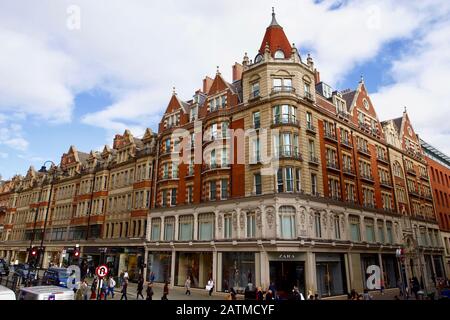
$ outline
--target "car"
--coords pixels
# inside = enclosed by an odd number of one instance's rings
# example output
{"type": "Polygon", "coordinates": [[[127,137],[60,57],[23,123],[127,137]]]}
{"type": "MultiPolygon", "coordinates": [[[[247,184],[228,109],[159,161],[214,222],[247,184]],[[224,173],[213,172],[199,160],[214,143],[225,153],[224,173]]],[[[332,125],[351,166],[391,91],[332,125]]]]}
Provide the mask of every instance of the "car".
{"type": "Polygon", "coordinates": [[[18,296],[18,300],[75,300],[75,294],[73,290],[56,286],[36,286],[34,287],[27,287],[21,289],[18,296]]]}
{"type": "Polygon", "coordinates": [[[19,264],[15,266],[14,276],[21,278],[23,283],[24,283],[26,279],[34,279],[36,276],[36,272],[33,270],[32,269],[29,264],[23,263],[19,263],[19,264]]]}
{"type": "Polygon", "coordinates": [[[0,259],[0,276],[8,276],[10,272],[10,270],[8,264],[4,259],[0,259]]]}
{"type": "Polygon", "coordinates": [[[16,294],[10,289],[4,286],[0,285],[0,300],[16,300],[16,294]]]}
{"type": "Polygon", "coordinates": [[[45,271],[45,272],[42,279],[42,284],[58,286],[63,287],[67,287],[67,279],[68,281],[70,275],[68,269],[64,268],[60,268],[52,267],[45,271]]]}

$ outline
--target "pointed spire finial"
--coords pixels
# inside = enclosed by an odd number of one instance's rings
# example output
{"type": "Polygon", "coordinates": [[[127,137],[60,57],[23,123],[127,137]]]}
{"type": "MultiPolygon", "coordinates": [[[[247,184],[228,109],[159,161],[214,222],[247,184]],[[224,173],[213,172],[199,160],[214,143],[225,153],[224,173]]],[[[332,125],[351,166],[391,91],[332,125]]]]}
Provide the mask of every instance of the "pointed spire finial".
{"type": "Polygon", "coordinates": [[[173,86],[173,95],[176,95],[176,88],[177,87],[173,86]]]}
{"type": "Polygon", "coordinates": [[[407,113],[407,108],[408,107],[404,106],[404,113],[407,113]]]}
{"type": "Polygon", "coordinates": [[[216,74],[219,75],[220,75],[219,65],[218,67],[217,65],[217,69],[216,74]]]}
{"type": "Polygon", "coordinates": [[[276,18],[275,10],[273,6],[272,8],[272,20],[270,26],[280,26],[277,21],[276,18]]]}
{"type": "Polygon", "coordinates": [[[364,78],[362,74],[361,73],[360,79],[360,83],[364,83],[364,78]]]}

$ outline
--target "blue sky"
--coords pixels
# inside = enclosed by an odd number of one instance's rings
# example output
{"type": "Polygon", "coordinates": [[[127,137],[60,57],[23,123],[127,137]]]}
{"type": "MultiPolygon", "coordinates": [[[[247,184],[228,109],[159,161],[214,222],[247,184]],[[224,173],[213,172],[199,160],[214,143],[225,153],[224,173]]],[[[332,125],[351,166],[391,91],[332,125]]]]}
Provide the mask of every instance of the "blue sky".
{"type": "Polygon", "coordinates": [[[60,157],[72,145],[85,152],[101,149],[105,144],[111,145],[114,135],[129,128],[135,136],[143,135],[146,126],[156,130],[157,124],[170,98],[173,85],[182,99],[189,100],[206,75],[214,75],[217,65],[226,79],[231,80],[231,66],[236,62],[241,62],[245,52],[254,58],[269,22],[272,5],[276,8],[278,22],[283,26],[289,40],[295,43],[304,58],[311,53],[322,79],[337,89],[355,88],[362,74],[381,121],[401,115],[406,105],[416,131],[424,139],[450,155],[450,126],[446,118],[449,108],[450,56],[450,3],[445,0],[415,2],[409,1],[312,1],[214,1],[198,0],[188,1],[126,1],[112,0],[0,1],[0,174],[5,178],[25,173],[30,165],[39,168],[46,159],[59,163],[60,157]]]}

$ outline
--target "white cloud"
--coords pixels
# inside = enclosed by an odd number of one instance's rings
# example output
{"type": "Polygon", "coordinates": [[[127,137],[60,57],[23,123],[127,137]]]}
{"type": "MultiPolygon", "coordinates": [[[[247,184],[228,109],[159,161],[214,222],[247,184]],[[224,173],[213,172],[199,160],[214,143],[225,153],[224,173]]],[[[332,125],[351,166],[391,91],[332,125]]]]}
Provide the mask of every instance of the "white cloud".
{"type": "MultiPolygon", "coordinates": [[[[0,110],[41,117],[53,121],[71,121],[74,95],[97,86],[111,93],[114,102],[100,111],[88,114],[81,120],[89,125],[105,128],[108,137],[129,127],[135,134],[143,133],[143,129],[148,126],[155,128],[169,100],[172,86],[176,86],[180,98],[189,99],[195,90],[201,87],[201,81],[206,74],[214,74],[216,64],[221,66],[222,74],[230,80],[232,63],[241,61],[245,50],[253,57],[259,48],[266,28],[270,21],[270,7],[275,6],[279,23],[283,26],[290,41],[295,42],[300,50],[306,47],[312,51],[314,60],[322,75],[323,80],[337,86],[352,68],[379,55],[385,44],[398,39],[428,37],[431,42],[438,42],[437,28],[430,28],[449,11],[449,2],[445,0],[413,2],[409,1],[346,1],[337,9],[329,10],[338,1],[323,1],[317,4],[313,0],[293,1],[266,0],[238,1],[127,1],[126,6],[120,1],[102,0],[92,1],[84,0],[44,1],[29,1],[4,2],[0,3],[0,39],[6,48],[0,57],[0,74],[11,75],[0,79],[0,110]],[[66,26],[69,17],[66,10],[73,3],[81,9],[81,30],[69,30],[66,26]],[[430,30],[434,35],[417,34],[421,30],[430,30]]],[[[442,101],[428,99],[429,87],[411,82],[417,72],[423,75],[423,81],[429,84],[435,79],[443,80],[449,73],[444,69],[434,68],[435,72],[426,72],[422,62],[415,61],[408,56],[394,64],[393,73],[397,86],[383,88],[375,97],[381,117],[387,104],[398,110],[402,95],[410,109],[413,121],[417,120],[419,129],[427,130],[419,113],[413,117],[414,104],[432,102],[433,109],[443,105],[442,101]]],[[[423,56],[423,48],[416,51],[423,59],[446,54],[429,50],[429,54],[423,56]]],[[[438,117],[428,120],[436,125],[438,117]]]]}
{"type": "Polygon", "coordinates": [[[27,150],[29,143],[23,136],[23,130],[21,125],[17,123],[10,121],[10,118],[5,115],[0,114],[0,125],[1,123],[0,132],[0,146],[6,146],[13,149],[21,151],[27,150]]]}
{"type": "Polygon", "coordinates": [[[371,96],[378,109],[379,115],[383,118],[392,118],[401,116],[402,107],[406,105],[411,120],[416,132],[425,140],[450,155],[450,123],[446,121],[450,107],[450,92],[447,87],[450,82],[450,23],[444,24],[440,23],[427,30],[423,37],[416,42],[414,46],[399,59],[393,62],[391,73],[394,83],[383,87],[371,96]]]}

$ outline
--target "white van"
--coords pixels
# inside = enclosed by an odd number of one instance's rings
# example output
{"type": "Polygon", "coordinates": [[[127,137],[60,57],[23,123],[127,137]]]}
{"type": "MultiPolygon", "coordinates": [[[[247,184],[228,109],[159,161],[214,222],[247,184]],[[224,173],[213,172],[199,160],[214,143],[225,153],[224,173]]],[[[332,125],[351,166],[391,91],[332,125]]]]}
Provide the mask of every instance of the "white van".
{"type": "Polygon", "coordinates": [[[73,290],[56,286],[38,286],[36,287],[30,287],[22,288],[19,293],[18,300],[75,300],[75,295],[73,290]]]}
{"type": "Polygon", "coordinates": [[[0,300],[16,300],[16,296],[14,292],[8,288],[0,285],[0,300]]]}

